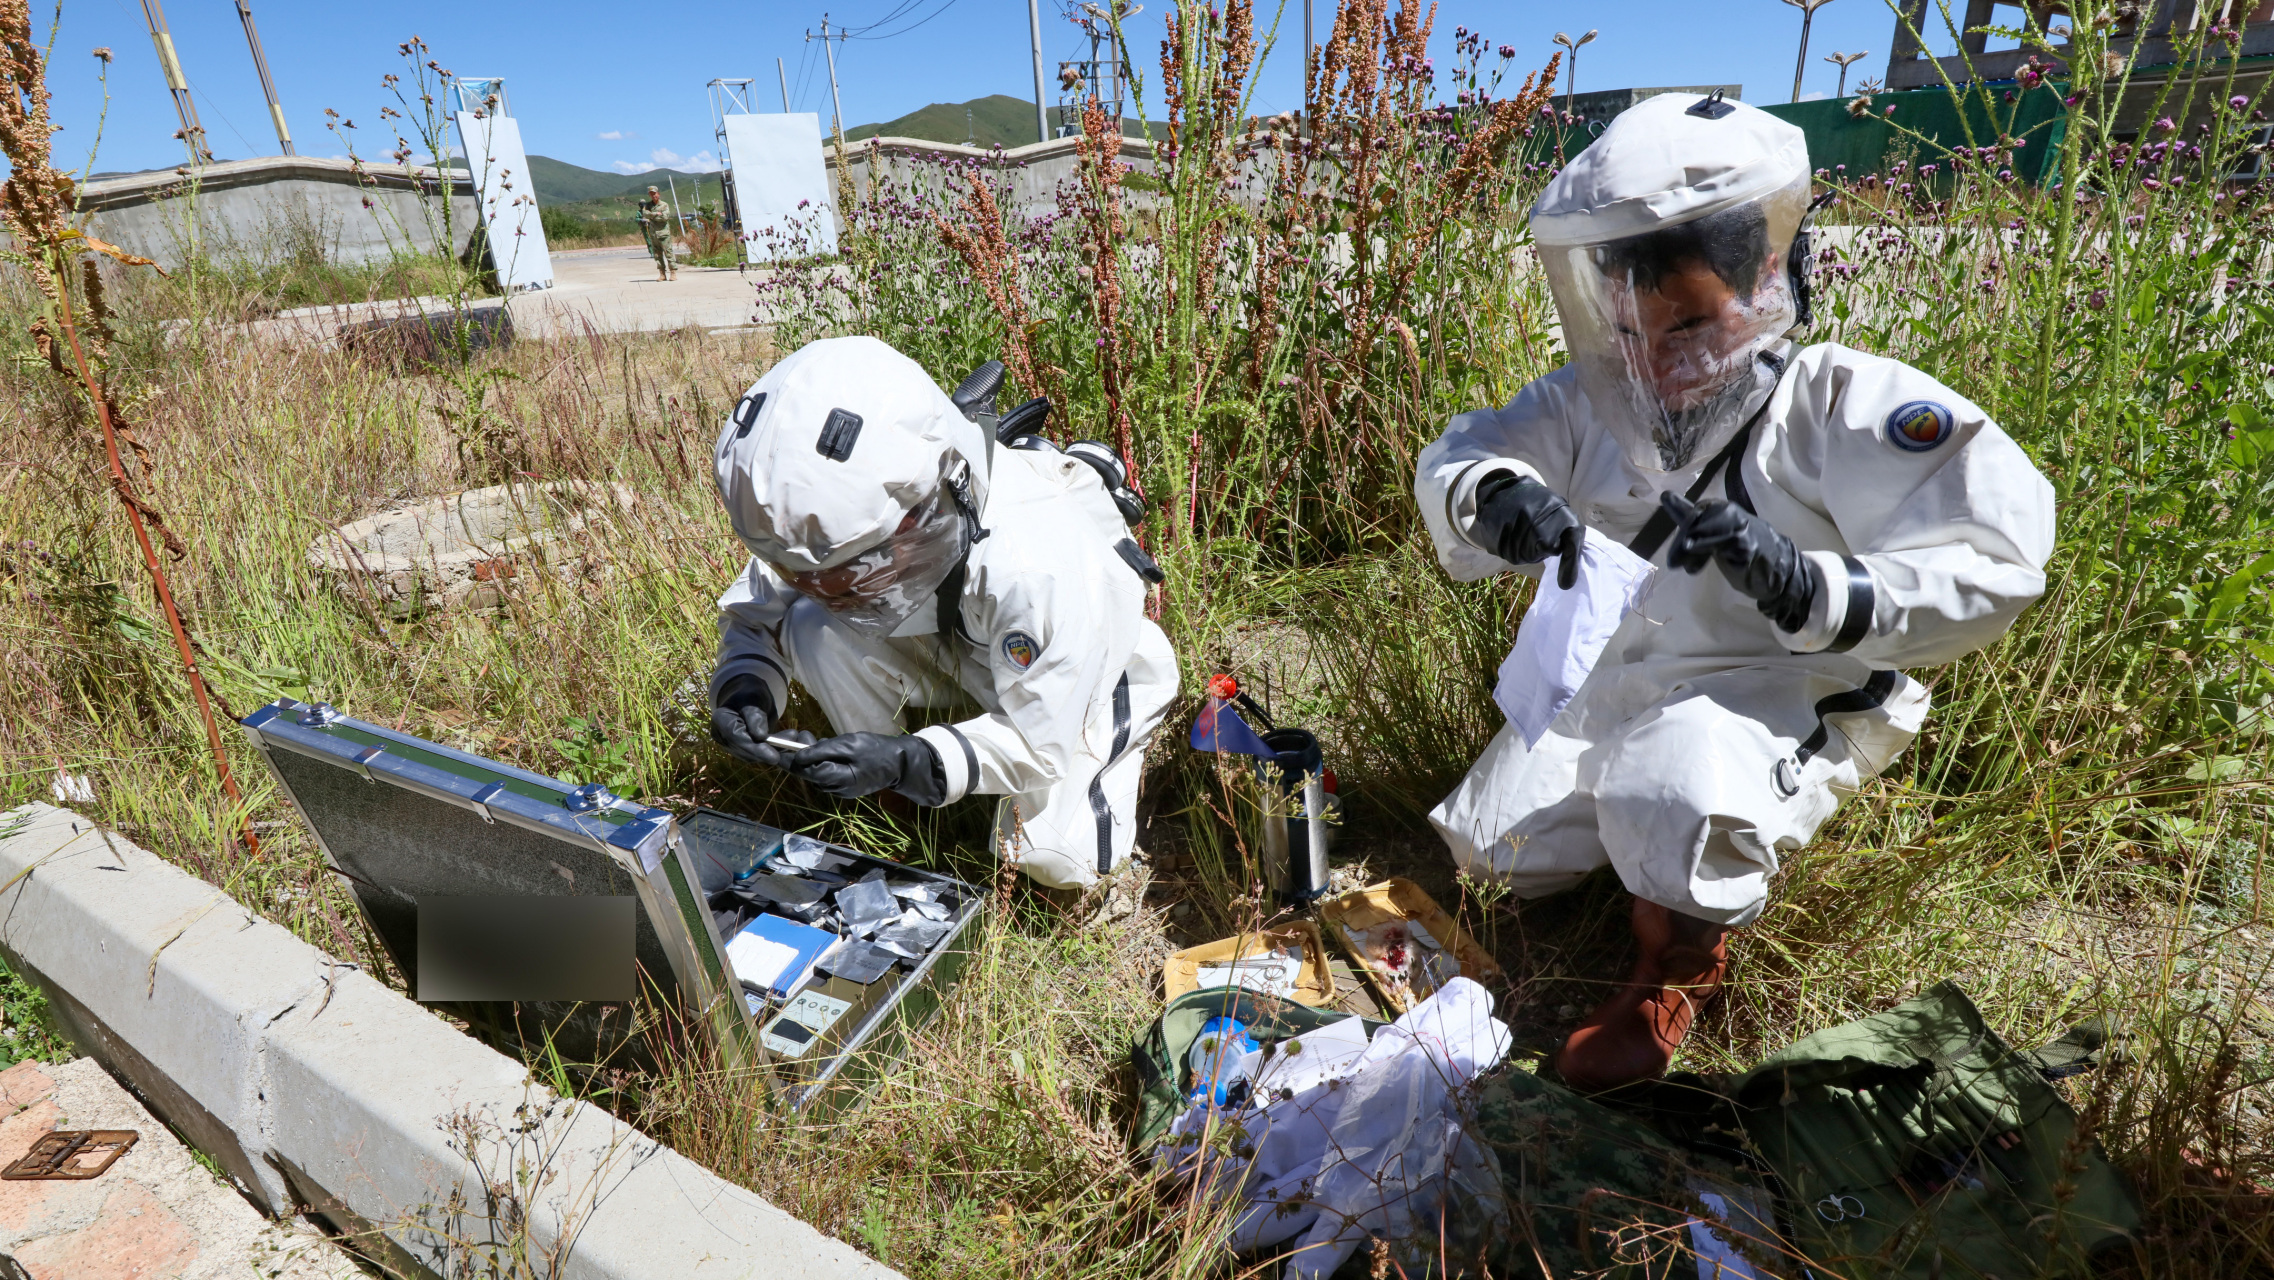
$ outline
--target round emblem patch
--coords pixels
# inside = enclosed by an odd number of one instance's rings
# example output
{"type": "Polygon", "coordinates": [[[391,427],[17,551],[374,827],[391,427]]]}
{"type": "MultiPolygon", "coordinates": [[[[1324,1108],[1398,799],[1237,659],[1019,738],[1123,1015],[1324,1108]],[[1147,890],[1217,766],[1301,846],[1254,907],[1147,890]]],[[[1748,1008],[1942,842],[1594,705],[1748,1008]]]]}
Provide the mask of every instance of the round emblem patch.
{"type": "Polygon", "coordinates": [[[1030,634],[1014,629],[1002,637],[1001,648],[1006,659],[1013,665],[1022,670],[1030,667],[1040,651],[1040,645],[1030,634]]]}
{"type": "Polygon", "coordinates": [[[1921,400],[1906,403],[1894,410],[1886,420],[1885,433],[1891,443],[1907,451],[1924,452],[1936,448],[1949,438],[1955,429],[1950,409],[1937,402],[1921,400]]]}

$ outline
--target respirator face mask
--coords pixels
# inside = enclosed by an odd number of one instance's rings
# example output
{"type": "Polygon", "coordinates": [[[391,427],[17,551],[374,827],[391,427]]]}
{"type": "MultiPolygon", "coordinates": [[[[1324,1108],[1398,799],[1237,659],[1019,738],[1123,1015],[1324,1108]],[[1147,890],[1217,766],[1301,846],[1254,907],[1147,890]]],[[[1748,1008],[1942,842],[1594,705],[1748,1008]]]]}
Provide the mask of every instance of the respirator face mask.
{"type": "Polygon", "coordinates": [[[798,570],[775,566],[792,588],[826,608],[836,620],[865,636],[880,638],[890,635],[928,603],[969,550],[964,515],[949,486],[943,483],[933,496],[909,511],[888,539],[838,563],[820,569],[798,570]]]}
{"type": "Polygon", "coordinates": [[[1678,471],[1718,451],[1773,392],[1780,366],[1762,358],[1798,320],[1792,247],[1808,208],[1810,184],[1804,175],[1799,181],[1693,219],[1616,239],[1538,247],[1582,387],[1633,466],[1650,471],[1678,471]]]}

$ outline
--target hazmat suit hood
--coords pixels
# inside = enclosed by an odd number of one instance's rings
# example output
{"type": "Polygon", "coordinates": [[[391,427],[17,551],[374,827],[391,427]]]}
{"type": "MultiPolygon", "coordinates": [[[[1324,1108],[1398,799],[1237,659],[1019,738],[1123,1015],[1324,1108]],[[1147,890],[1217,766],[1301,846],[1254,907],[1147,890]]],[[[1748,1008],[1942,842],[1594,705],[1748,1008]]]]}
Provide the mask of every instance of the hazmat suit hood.
{"type": "Polygon", "coordinates": [[[1550,182],[1532,211],[1530,224],[1582,387],[1634,466],[1649,471],[1677,471],[1723,446],[1772,392],[1784,362],[1776,350],[1796,323],[1798,283],[1791,250],[1808,210],[1812,177],[1801,130],[1746,104],[1686,94],[1661,94],[1624,112],[1550,182]]]}
{"type": "Polygon", "coordinates": [[[716,486],[737,536],[751,553],[850,625],[873,635],[888,634],[923,606],[964,556],[987,497],[988,441],[915,362],[874,337],[846,337],[813,342],[784,359],[747,391],[723,424],[714,452],[716,486]]]}

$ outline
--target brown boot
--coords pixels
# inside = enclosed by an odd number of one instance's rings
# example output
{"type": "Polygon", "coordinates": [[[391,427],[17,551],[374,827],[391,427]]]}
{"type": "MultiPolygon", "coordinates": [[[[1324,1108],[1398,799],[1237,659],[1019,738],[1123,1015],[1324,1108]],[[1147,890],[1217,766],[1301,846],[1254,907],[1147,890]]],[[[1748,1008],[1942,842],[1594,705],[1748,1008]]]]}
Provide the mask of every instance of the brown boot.
{"type": "Polygon", "coordinates": [[[1632,926],[1641,952],[1627,986],[1597,1007],[1566,1039],[1555,1057],[1555,1068],[1568,1085],[1585,1093],[1603,1092],[1664,1074],[1699,1010],[1718,988],[1727,972],[1726,926],[1684,916],[1638,897],[1633,903],[1632,926]]]}

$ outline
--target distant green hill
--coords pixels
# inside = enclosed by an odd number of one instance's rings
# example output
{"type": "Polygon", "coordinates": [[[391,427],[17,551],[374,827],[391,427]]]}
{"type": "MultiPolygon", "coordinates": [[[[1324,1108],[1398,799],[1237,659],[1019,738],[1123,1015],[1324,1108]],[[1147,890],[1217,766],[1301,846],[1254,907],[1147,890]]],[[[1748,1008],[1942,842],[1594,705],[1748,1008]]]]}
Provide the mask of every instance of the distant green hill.
{"type": "MultiPolygon", "coordinates": [[[[719,184],[715,175],[695,175],[661,168],[634,175],[594,170],[539,155],[529,156],[530,174],[540,204],[550,207],[592,204],[594,208],[578,210],[588,216],[616,216],[615,206],[622,205],[623,217],[651,183],[669,190],[675,179],[682,204],[717,203],[719,184]]],[[[907,137],[958,144],[1015,147],[1036,142],[1032,100],[997,94],[958,104],[934,104],[894,120],[848,129],[848,141],[880,136],[907,137]]],[[[1124,132],[1135,137],[1139,131],[1135,121],[1124,121],[1124,132]]],[[[1050,107],[1049,116],[1054,132],[1059,122],[1057,107],[1050,107]]]]}
{"type": "Polygon", "coordinates": [[[534,154],[529,157],[532,182],[541,205],[554,206],[600,201],[620,201],[628,206],[640,198],[651,183],[669,192],[675,185],[682,203],[717,202],[719,185],[716,175],[700,175],[659,168],[635,175],[598,171],[534,154]]]}
{"type": "MultiPolygon", "coordinates": [[[[1033,100],[996,94],[957,104],[935,103],[891,121],[847,129],[848,141],[878,136],[897,136],[981,147],[1017,147],[1037,142],[1033,100]]],[[[1060,122],[1060,110],[1054,106],[1047,108],[1054,134],[1060,122]]],[[[1124,133],[1137,137],[1139,131],[1136,121],[1124,120],[1124,133]]]]}
{"type": "Polygon", "coordinates": [[[883,124],[867,124],[846,130],[848,141],[878,136],[908,137],[981,147],[1026,145],[1037,140],[1033,102],[999,94],[957,104],[935,103],[883,124]]]}

